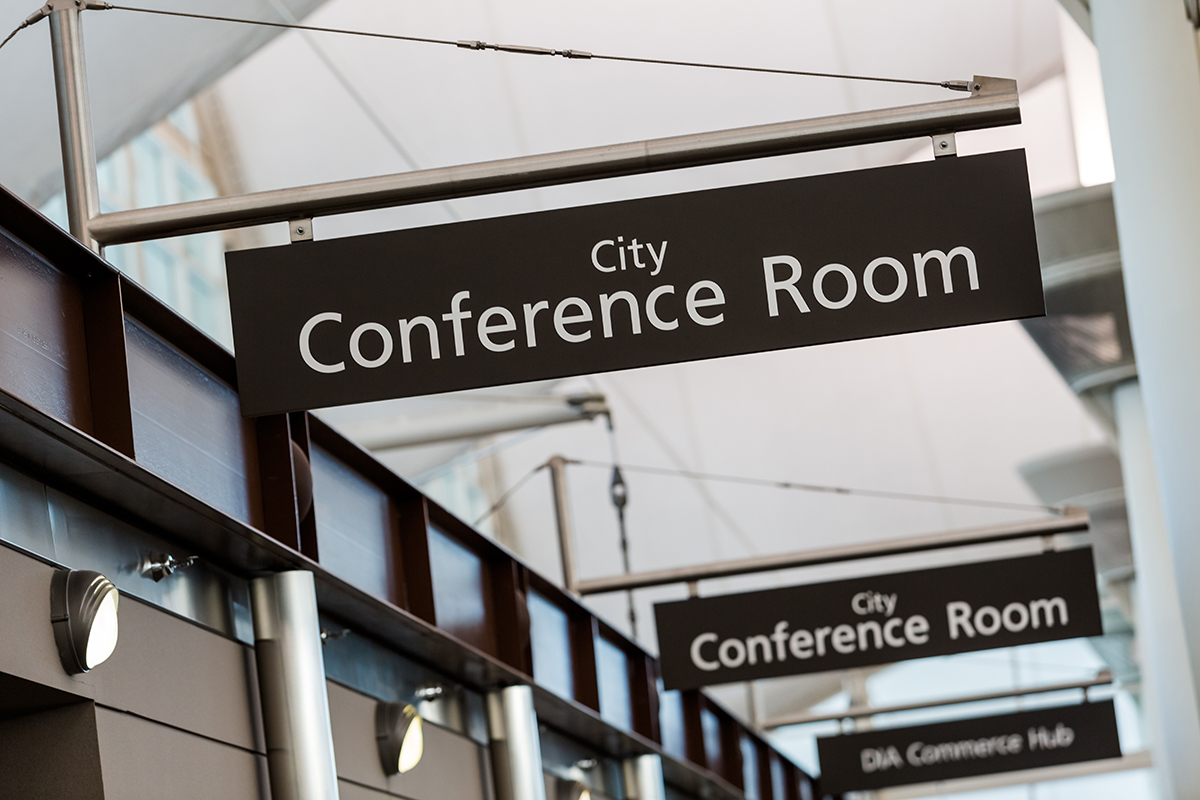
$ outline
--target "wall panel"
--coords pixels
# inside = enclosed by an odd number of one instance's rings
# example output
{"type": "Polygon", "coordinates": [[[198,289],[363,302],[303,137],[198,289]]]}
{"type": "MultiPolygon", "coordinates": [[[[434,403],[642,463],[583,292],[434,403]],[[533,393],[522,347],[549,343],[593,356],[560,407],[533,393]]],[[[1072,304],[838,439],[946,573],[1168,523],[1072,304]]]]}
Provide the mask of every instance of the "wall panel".
{"type": "Polygon", "coordinates": [[[84,331],[83,305],[79,286],[75,281],[26,249],[0,228],[0,388],[87,433],[92,431],[88,362],[84,331]]]}
{"type": "Polygon", "coordinates": [[[418,800],[489,800],[488,790],[486,749],[468,738],[426,721],[423,727],[425,739],[424,753],[417,766],[403,775],[385,776],[378,755],[374,727],[376,700],[335,683],[327,682],[338,775],[342,782],[364,787],[382,797],[397,796],[418,800]]]}
{"type": "Polygon", "coordinates": [[[248,800],[270,798],[265,755],[245,750],[111,709],[97,707],[96,715],[105,797],[123,800],[210,800],[217,798],[248,800]]]}

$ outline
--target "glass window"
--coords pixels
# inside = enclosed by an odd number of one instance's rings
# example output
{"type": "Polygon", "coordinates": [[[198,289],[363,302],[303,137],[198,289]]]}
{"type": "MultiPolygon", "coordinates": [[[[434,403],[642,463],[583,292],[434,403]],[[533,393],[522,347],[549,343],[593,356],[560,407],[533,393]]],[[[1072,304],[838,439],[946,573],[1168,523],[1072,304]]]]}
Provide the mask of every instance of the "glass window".
{"type": "Polygon", "coordinates": [[[175,283],[175,260],[169,252],[158,242],[147,242],[142,247],[144,262],[144,287],[167,305],[176,306],[178,301],[175,283]]]}
{"type": "Polygon", "coordinates": [[[679,759],[686,759],[686,738],[682,696],[679,691],[662,691],[660,682],[660,706],[660,726],[663,749],[671,755],[679,759]]]}
{"type": "Polygon", "coordinates": [[[626,730],[632,730],[632,710],[629,659],[623,650],[603,637],[598,637],[595,644],[601,718],[610,724],[626,730]]]}
{"type": "Polygon", "coordinates": [[[389,574],[393,528],[391,504],[385,493],[358,473],[319,447],[311,446],[310,451],[313,480],[314,510],[317,526],[319,560],[327,569],[362,589],[383,598],[391,597],[389,574]]]}
{"type": "Polygon", "coordinates": [[[708,708],[703,708],[701,712],[701,726],[704,743],[705,756],[708,763],[708,768],[714,772],[723,775],[725,771],[721,738],[721,726],[720,719],[717,714],[708,708]]]}
{"type": "Polygon", "coordinates": [[[759,754],[757,744],[748,736],[743,733],[740,737],[740,747],[742,759],[744,793],[746,800],[760,800],[761,778],[760,778],[758,758],[759,754]]]}
{"type": "Polygon", "coordinates": [[[529,591],[527,598],[531,629],[531,637],[534,677],[537,683],[564,698],[572,699],[574,695],[569,617],[566,612],[534,591],[529,591]]]}
{"type": "Polygon", "coordinates": [[[488,599],[489,588],[483,562],[478,555],[435,527],[429,527],[429,548],[437,626],[494,656],[496,649],[488,599]]]}

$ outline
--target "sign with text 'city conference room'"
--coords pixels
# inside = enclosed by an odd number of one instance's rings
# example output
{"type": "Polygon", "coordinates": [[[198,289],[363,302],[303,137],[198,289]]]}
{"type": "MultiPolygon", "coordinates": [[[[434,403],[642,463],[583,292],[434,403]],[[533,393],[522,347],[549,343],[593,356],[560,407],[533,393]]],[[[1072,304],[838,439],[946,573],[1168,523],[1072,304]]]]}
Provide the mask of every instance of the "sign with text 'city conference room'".
{"type": "Polygon", "coordinates": [[[694,360],[1042,315],[1043,295],[1024,151],[1006,152],[903,165],[230,253],[226,254],[242,413],[250,416],[694,360]]]}
{"type": "Polygon", "coordinates": [[[880,730],[817,739],[819,761],[821,766],[820,787],[823,794],[838,795],[848,791],[859,791],[1120,757],[1121,753],[1113,702],[1103,701],[936,724],[880,730]]]}
{"type": "Polygon", "coordinates": [[[731,682],[883,664],[912,659],[1103,634],[1091,547],[1062,552],[721,596],[655,604],[662,675],[666,689],[690,689],[731,682]]]}

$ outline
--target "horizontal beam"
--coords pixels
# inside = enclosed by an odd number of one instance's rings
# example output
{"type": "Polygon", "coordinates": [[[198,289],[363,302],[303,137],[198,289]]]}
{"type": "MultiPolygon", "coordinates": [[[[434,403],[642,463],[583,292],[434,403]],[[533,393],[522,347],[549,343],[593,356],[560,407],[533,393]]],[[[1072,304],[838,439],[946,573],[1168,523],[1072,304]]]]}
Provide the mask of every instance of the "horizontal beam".
{"type": "Polygon", "coordinates": [[[99,214],[91,219],[88,231],[102,246],[189,234],[487,194],[804,152],[1016,124],[1021,123],[1016,81],[976,76],[968,98],[664,138],[276,190],[157,207],[99,214]]]}
{"type": "Polygon", "coordinates": [[[961,546],[983,544],[1088,530],[1088,515],[1086,510],[1071,508],[1063,516],[1015,524],[977,528],[811,550],[796,553],[761,557],[579,581],[569,589],[581,595],[599,594],[728,577],[746,574],[897,555],[961,546]]]}
{"type": "Polygon", "coordinates": [[[853,706],[841,712],[814,714],[807,713],[784,715],[764,720],[759,724],[762,729],[769,730],[787,726],[834,720],[863,718],[883,714],[971,703],[1036,695],[1113,684],[1112,672],[1102,670],[1095,678],[1085,681],[1063,683],[957,697],[914,703],[879,707],[865,706],[853,706]]]}
{"type": "Polygon", "coordinates": [[[511,431],[590,420],[609,411],[603,395],[583,395],[568,397],[531,398],[526,401],[505,403],[499,402],[448,412],[408,415],[339,425],[340,432],[368,450],[375,452],[398,448],[476,438],[511,431]]]}

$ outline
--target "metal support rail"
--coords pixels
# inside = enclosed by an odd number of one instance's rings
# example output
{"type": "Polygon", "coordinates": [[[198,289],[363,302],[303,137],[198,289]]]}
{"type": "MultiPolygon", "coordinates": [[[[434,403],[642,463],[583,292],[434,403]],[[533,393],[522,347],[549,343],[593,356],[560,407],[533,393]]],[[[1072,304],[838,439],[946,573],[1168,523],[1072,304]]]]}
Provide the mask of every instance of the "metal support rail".
{"type": "Polygon", "coordinates": [[[1039,537],[1050,537],[1056,534],[1082,532],[1088,530],[1088,515],[1085,509],[1070,508],[1064,516],[1022,523],[977,528],[811,550],[803,552],[754,558],[578,581],[567,588],[581,595],[597,594],[735,576],[745,574],[912,553],[945,548],[1039,537]]]}
{"type": "Polygon", "coordinates": [[[1105,670],[1097,674],[1095,678],[1085,681],[1063,683],[996,692],[979,694],[915,703],[876,707],[866,706],[853,706],[841,712],[814,714],[805,713],[779,716],[762,721],[759,726],[765,730],[815,722],[846,719],[857,719],[876,715],[1001,699],[1005,699],[1072,690],[1113,684],[1113,677],[1110,671],[1105,670]]]}
{"type": "Polygon", "coordinates": [[[102,246],[203,232],[555,185],[841,147],[1017,124],[1021,121],[1016,81],[978,76],[970,84],[971,96],[967,98],[604,146],[254,193],[157,207],[100,214],[89,220],[88,231],[102,246]]]}

